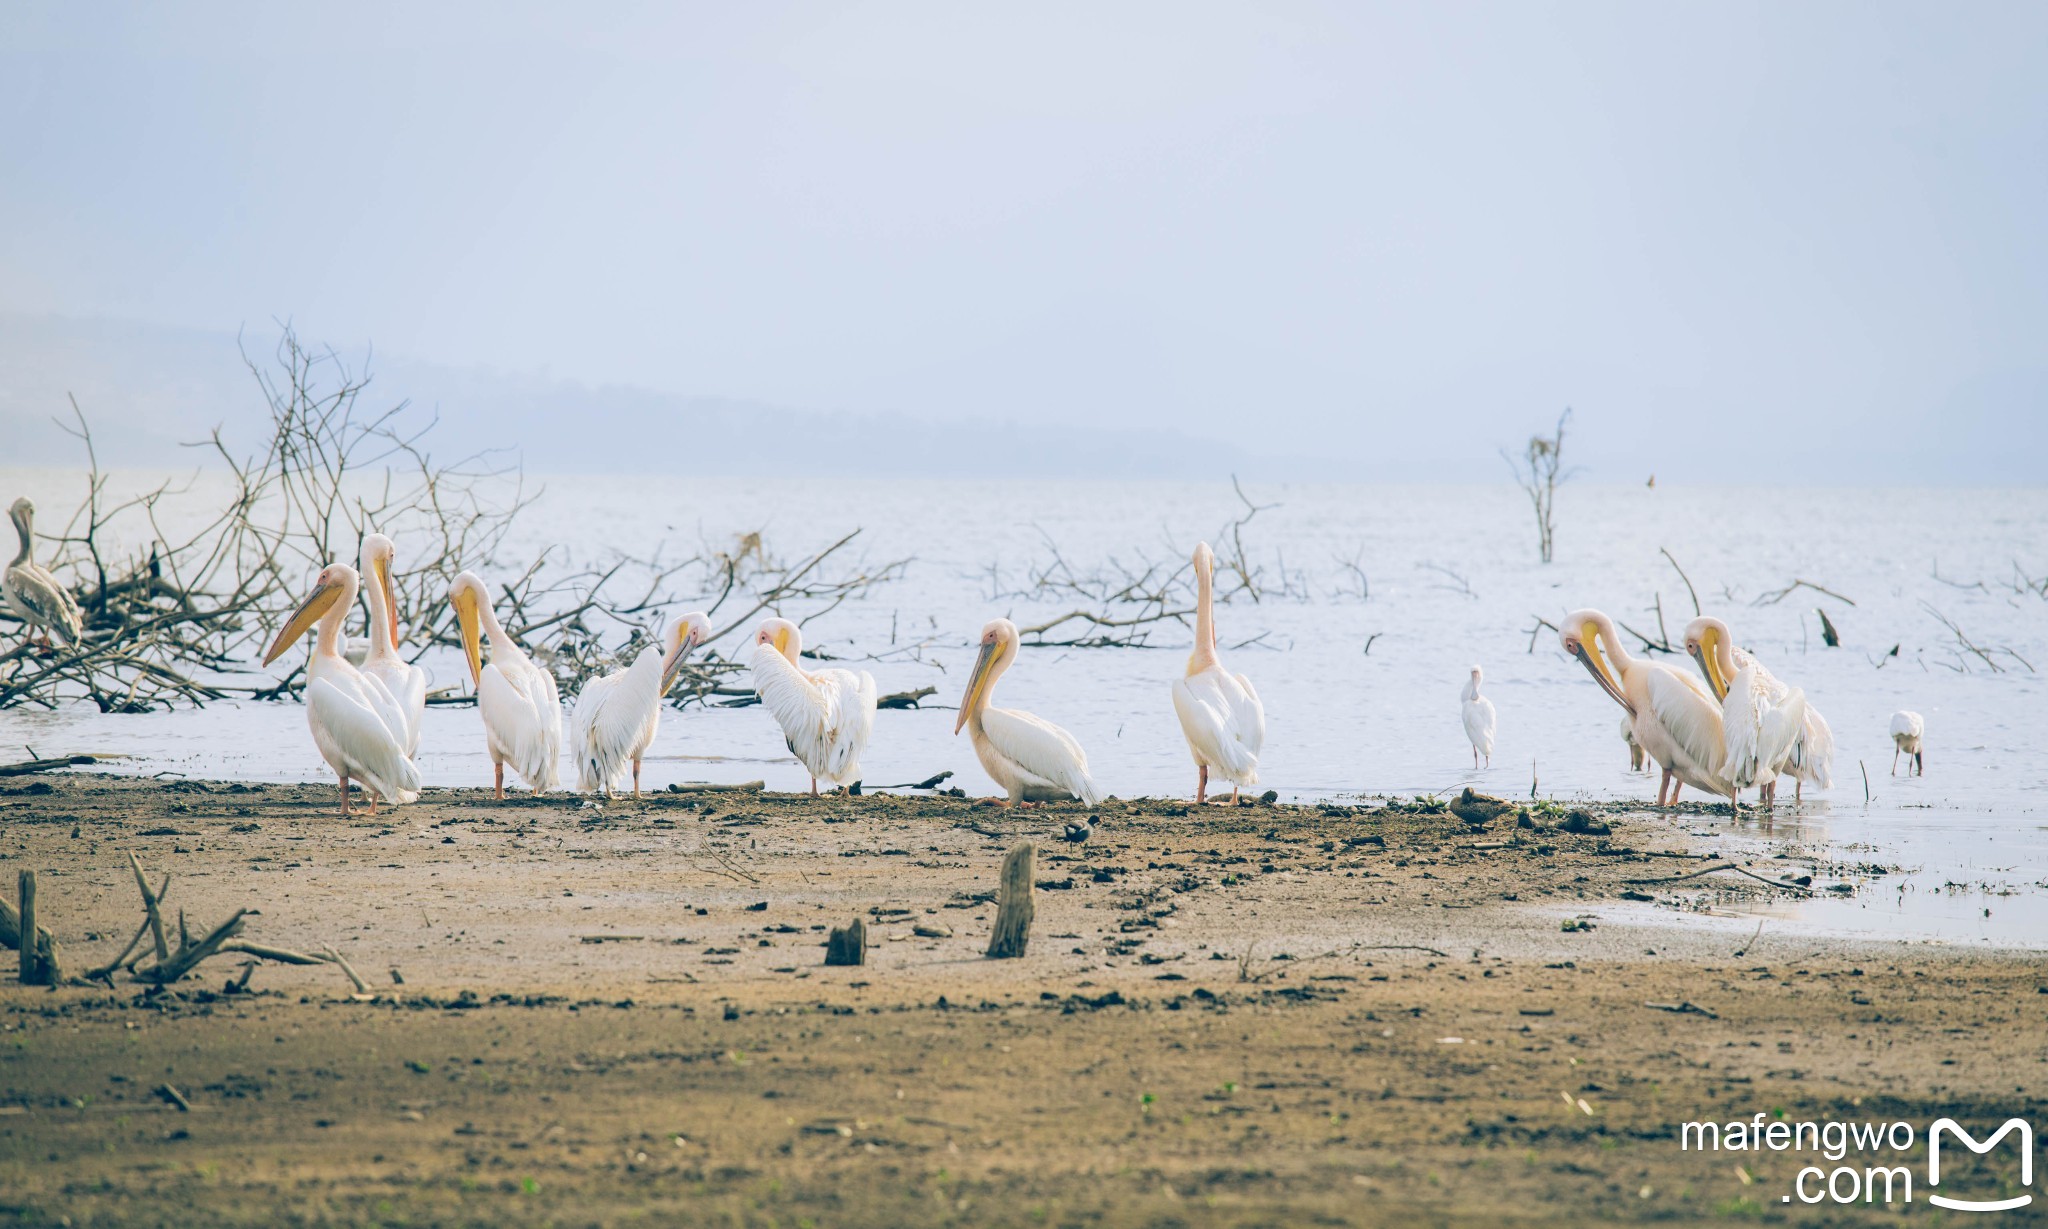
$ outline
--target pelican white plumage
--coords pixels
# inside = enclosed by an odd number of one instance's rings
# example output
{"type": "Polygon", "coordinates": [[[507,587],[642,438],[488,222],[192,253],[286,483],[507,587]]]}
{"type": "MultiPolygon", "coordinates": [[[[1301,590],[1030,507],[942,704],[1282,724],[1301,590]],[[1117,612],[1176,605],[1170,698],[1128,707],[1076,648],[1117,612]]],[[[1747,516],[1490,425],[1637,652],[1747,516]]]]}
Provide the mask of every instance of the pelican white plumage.
{"type": "Polygon", "coordinates": [[[0,576],[0,587],[14,613],[24,622],[26,634],[32,637],[40,632],[45,647],[50,647],[53,639],[64,648],[79,644],[83,634],[83,616],[74,598],[54,575],[33,560],[33,504],[25,497],[16,499],[8,511],[19,538],[18,552],[0,576]]]}
{"type": "Polygon", "coordinates": [[[562,736],[562,713],[557,685],[551,674],[537,667],[500,625],[492,609],[484,583],[472,572],[464,571],[452,582],[450,594],[478,702],[494,773],[494,797],[504,798],[504,769],[508,763],[535,794],[557,788],[562,736]],[[491,660],[486,666],[482,656],[482,638],[488,636],[491,660]]]}
{"type": "Polygon", "coordinates": [[[1247,676],[1229,673],[1220,663],[1213,612],[1214,555],[1207,543],[1199,543],[1192,557],[1198,586],[1195,641],[1183,679],[1174,682],[1172,692],[1175,710],[1198,771],[1197,804],[1205,803],[1210,770],[1233,785],[1232,800],[1235,804],[1240,789],[1258,785],[1258,760],[1265,734],[1264,710],[1247,676]]]}
{"type": "Polygon", "coordinates": [[[406,756],[416,757],[424,711],[427,677],[424,669],[408,661],[400,654],[395,589],[391,576],[396,544],[384,534],[372,533],[364,539],[360,553],[362,572],[368,583],[365,592],[370,610],[369,647],[360,668],[383,683],[400,707],[406,723],[406,756]]]}
{"type": "Polygon", "coordinates": [[[1476,664],[1471,667],[1468,681],[1461,693],[1463,725],[1473,748],[1475,770],[1480,767],[1482,755],[1488,768],[1495,737],[1497,719],[1496,710],[1490,699],[1480,694],[1482,668],[1476,664]]]}
{"type": "Polygon", "coordinates": [[[1726,757],[1720,709],[1707,688],[1690,674],[1629,655],[1620,643],[1613,620],[1598,610],[1582,609],[1567,616],[1560,625],[1560,640],[1565,651],[1582,662],[1600,685],[1629,715],[1633,738],[1662,769],[1657,804],[1675,803],[1680,784],[1736,799],[1723,771],[1726,757]]]}
{"type": "Polygon", "coordinates": [[[1723,703],[1725,736],[1731,760],[1731,776],[1737,775],[1734,764],[1753,755],[1772,768],[1749,782],[1760,786],[1764,805],[1775,803],[1776,776],[1784,772],[1795,777],[1795,803],[1801,800],[1805,782],[1830,789],[1834,742],[1830,725],[1799,689],[1782,682],[1748,652],[1735,646],[1728,625],[1716,617],[1704,616],[1694,619],[1685,629],[1684,644],[1723,703]],[[1782,725],[1788,718],[1779,714],[1793,705],[1793,695],[1798,694],[1798,719],[1785,746],[1782,725]],[[1731,703],[1740,714],[1729,724],[1731,703]],[[1749,680],[1736,686],[1745,673],[1749,680]]]}
{"type": "Polygon", "coordinates": [[[405,749],[405,719],[398,702],[381,681],[344,660],[340,651],[342,625],[358,593],[360,581],[356,571],[344,564],[330,564],[317,576],[314,590],[293,614],[266,653],[265,666],[276,660],[317,622],[318,635],[307,666],[305,695],[308,724],[320,753],[339,778],[342,815],[350,814],[349,782],[362,782],[370,796],[370,813],[374,815],[379,798],[397,804],[415,801],[422,785],[418,771],[405,749]]]}
{"type": "Polygon", "coordinates": [[[809,672],[801,666],[801,632],[792,621],[771,617],[758,628],[750,664],[757,693],[784,733],[786,744],[811,775],[811,794],[816,797],[820,779],[834,786],[851,786],[860,780],[860,760],[871,734],[878,701],[875,681],[869,672],[830,668],[809,672]]]}
{"type": "Polygon", "coordinates": [[[1890,722],[1890,734],[1895,746],[1895,756],[1892,774],[1896,775],[1899,757],[1902,753],[1910,757],[1909,775],[1924,775],[1923,739],[1924,731],[1924,720],[1918,713],[1906,710],[1893,713],[1890,722]]]}
{"type": "Polygon", "coordinates": [[[642,650],[631,665],[585,684],[577,698],[571,720],[572,741],[577,757],[580,790],[611,796],[624,770],[630,765],[633,797],[639,799],[642,758],[658,732],[662,701],[671,689],[688,651],[708,638],[711,631],[706,614],[692,611],[671,622],[658,642],[642,650]]]}
{"type": "Polygon", "coordinates": [[[1015,658],[1020,646],[1019,632],[1010,619],[998,618],[985,625],[980,637],[980,649],[968,681],[954,733],[966,727],[983,768],[1007,794],[1007,805],[1075,798],[1093,807],[1103,797],[1089,774],[1085,753],[1069,732],[1030,713],[992,707],[990,702],[995,683],[1015,658]]]}

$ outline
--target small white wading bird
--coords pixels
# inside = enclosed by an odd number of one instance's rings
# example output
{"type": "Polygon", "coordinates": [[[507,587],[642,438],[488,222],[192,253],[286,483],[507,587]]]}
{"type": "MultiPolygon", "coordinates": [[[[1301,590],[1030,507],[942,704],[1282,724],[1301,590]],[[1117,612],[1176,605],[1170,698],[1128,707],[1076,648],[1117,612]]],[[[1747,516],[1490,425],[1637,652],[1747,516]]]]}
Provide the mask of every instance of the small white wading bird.
{"type": "Polygon", "coordinates": [[[1475,769],[1480,768],[1482,755],[1488,768],[1494,742],[1497,720],[1495,707],[1490,700],[1480,694],[1482,668],[1476,664],[1471,667],[1469,679],[1461,693],[1463,725],[1472,745],[1475,769]]]}
{"type": "Polygon", "coordinates": [[[966,728],[985,771],[1007,794],[1007,805],[1075,798],[1093,807],[1103,797],[1090,777],[1084,752],[1068,732],[1027,712],[990,707],[995,682],[1015,658],[1020,646],[1019,633],[1011,620],[999,618],[985,625],[980,637],[980,649],[968,682],[954,733],[966,728]]]}
{"type": "Polygon", "coordinates": [[[1729,756],[1728,776],[1740,787],[1757,784],[1763,805],[1774,805],[1777,775],[1784,773],[1795,777],[1795,804],[1800,800],[1804,783],[1830,788],[1834,743],[1830,726],[1798,689],[1782,682],[1745,650],[1735,647],[1728,626],[1718,618],[1700,616],[1687,625],[1683,644],[1699,665],[1712,690],[1722,698],[1725,740],[1729,756]]]}
{"type": "Polygon", "coordinates": [[[1924,730],[1924,722],[1922,716],[1912,711],[1901,710],[1893,715],[1890,721],[1890,733],[1895,745],[1895,755],[1892,773],[1896,775],[1900,753],[1910,756],[1909,775],[1924,775],[1924,760],[1922,746],[1924,730]]]}
{"type": "Polygon", "coordinates": [[[869,672],[830,668],[807,673],[800,664],[801,634],[794,622],[772,617],[760,626],[750,663],[757,693],[784,733],[786,744],[811,775],[811,794],[816,797],[820,779],[834,786],[851,786],[860,780],[860,760],[871,735],[877,704],[876,683],[869,672]]]}
{"type": "Polygon", "coordinates": [[[51,647],[53,638],[64,648],[78,644],[82,637],[82,613],[69,592],[48,570],[35,563],[32,553],[34,505],[25,497],[17,499],[8,510],[19,539],[18,553],[0,576],[0,585],[11,608],[25,624],[25,632],[32,637],[39,633],[44,647],[51,647]]]}
{"type": "Polygon", "coordinates": [[[562,739],[562,713],[557,686],[551,674],[535,665],[503,629],[491,608],[485,584],[472,572],[464,571],[451,584],[449,599],[455,610],[494,769],[494,797],[504,798],[504,769],[508,763],[536,794],[556,788],[562,739]],[[489,636],[491,663],[483,663],[481,636],[489,636]]]}
{"type": "Polygon", "coordinates": [[[1720,710],[1703,684],[1689,674],[1630,656],[1620,645],[1613,620],[1596,609],[1581,609],[1567,616],[1560,625],[1560,640],[1565,651],[1582,662],[1598,683],[1629,715],[1633,738],[1662,769],[1657,805],[1676,803],[1680,785],[1689,785],[1706,792],[1733,798],[1733,790],[1723,774],[1725,754],[1720,710]]]}
{"type": "Polygon", "coordinates": [[[1185,677],[1172,685],[1174,708],[1198,770],[1197,804],[1205,803],[1210,771],[1233,784],[1231,799],[1235,804],[1240,789],[1258,785],[1258,758],[1263,746],[1265,726],[1262,704],[1247,677],[1226,671],[1219,660],[1213,612],[1214,555],[1207,543],[1199,543],[1193,555],[1198,587],[1195,644],[1188,660],[1185,677]]]}
{"type": "Polygon", "coordinates": [[[263,658],[266,667],[285,652],[317,622],[320,628],[307,668],[305,695],[308,724],[320,753],[339,778],[342,815],[350,814],[350,781],[362,782],[370,796],[369,812],[374,815],[379,797],[396,805],[416,801],[421,785],[419,772],[405,751],[405,720],[399,704],[382,682],[347,662],[340,654],[342,625],[357,596],[360,580],[355,570],[344,564],[329,564],[317,577],[313,591],[289,619],[263,658]]]}
{"type": "Polygon", "coordinates": [[[368,581],[366,593],[370,613],[369,646],[360,669],[382,682],[399,705],[406,724],[405,750],[408,757],[416,756],[425,706],[426,672],[400,655],[395,590],[391,577],[396,545],[382,533],[366,536],[360,554],[363,575],[368,581]]]}
{"type": "Polygon", "coordinates": [[[1632,772],[1639,772],[1644,768],[1645,757],[1642,747],[1635,739],[1631,720],[1625,713],[1620,724],[1620,734],[1628,749],[1630,758],[1630,768],[1632,772]]]}
{"type": "Polygon", "coordinates": [[[631,665],[586,684],[577,697],[571,721],[572,739],[578,762],[579,790],[611,795],[630,764],[633,798],[639,799],[642,759],[658,732],[662,702],[672,687],[689,651],[709,637],[711,631],[707,616],[693,611],[669,623],[661,640],[642,650],[631,665]]]}

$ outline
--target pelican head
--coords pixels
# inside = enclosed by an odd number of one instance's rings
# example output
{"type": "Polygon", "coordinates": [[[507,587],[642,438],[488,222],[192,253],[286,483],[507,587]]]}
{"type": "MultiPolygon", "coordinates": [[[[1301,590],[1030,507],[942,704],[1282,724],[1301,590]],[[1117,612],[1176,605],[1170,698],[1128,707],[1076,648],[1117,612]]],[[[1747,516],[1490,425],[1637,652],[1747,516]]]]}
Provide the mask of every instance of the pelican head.
{"type": "Polygon", "coordinates": [[[690,612],[673,621],[667,629],[665,654],[662,662],[661,693],[665,696],[674,683],[689,651],[709,639],[712,630],[707,616],[702,612],[690,612]]]}
{"type": "Polygon", "coordinates": [[[1215,568],[1215,555],[1208,543],[1204,541],[1198,543],[1192,555],[1192,562],[1198,573],[1207,576],[1212,576],[1215,568]]]}
{"type": "Polygon", "coordinates": [[[399,639],[395,590],[392,575],[395,545],[391,539],[380,533],[372,533],[363,540],[360,555],[361,570],[381,602],[391,644],[397,646],[399,639]]]}
{"type": "Polygon", "coordinates": [[[970,675],[955,727],[956,734],[965,726],[969,718],[986,706],[995,681],[1015,657],[1021,644],[1017,627],[1007,618],[998,618],[985,625],[979,639],[979,652],[970,675]]]}
{"type": "Polygon", "coordinates": [[[1475,664],[1470,667],[1469,673],[1472,682],[1475,686],[1482,681],[1482,670],[1480,665],[1475,664]]]}
{"type": "Polygon", "coordinates": [[[1564,651],[1580,660],[1604,690],[1628,711],[1634,713],[1634,708],[1627,698],[1619,676],[1607,660],[1609,654],[1622,658],[1616,646],[1613,622],[1604,613],[1587,607],[1567,615],[1560,625],[1560,640],[1564,651]]]}
{"type": "Polygon", "coordinates": [[[789,620],[777,617],[765,620],[757,631],[755,643],[771,645],[786,659],[795,665],[801,665],[802,639],[798,626],[789,620]]]}
{"type": "Polygon", "coordinates": [[[449,600],[456,613],[459,631],[474,687],[479,682],[483,664],[481,639],[482,613],[488,606],[489,596],[483,581],[471,571],[462,571],[452,583],[449,592],[449,600]]]}
{"type": "Polygon", "coordinates": [[[31,531],[35,507],[27,497],[19,497],[9,507],[9,516],[20,532],[25,534],[31,531]]]}
{"type": "Polygon", "coordinates": [[[336,563],[327,565],[316,577],[313,590],[290,617],[268,650],[263,660],[265,666],[271,664],[316,623],[321,621],[339,606],[343,613],[352,602],[359,585],[359,577],[354,569],[345,564],[336,563]]]}
{"type": "Polygon", "coordinates": [[[1729,689],[1732,654],[1729,650],[1731,635],[1726,624],[1718,618],[1704,616],[1695,619],[1685,628],[1684,647],[1698,664],[1717,699],[1725,699],[1729,689]]]}

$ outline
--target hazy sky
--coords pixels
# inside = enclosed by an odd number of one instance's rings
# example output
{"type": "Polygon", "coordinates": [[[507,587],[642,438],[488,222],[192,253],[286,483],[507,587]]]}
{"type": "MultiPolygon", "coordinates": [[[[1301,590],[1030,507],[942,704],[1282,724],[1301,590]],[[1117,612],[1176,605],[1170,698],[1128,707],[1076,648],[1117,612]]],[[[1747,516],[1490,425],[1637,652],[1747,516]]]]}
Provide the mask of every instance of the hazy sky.
{"type": "Polygon", "coordinates": [[[1500,475],[1493,451],[1574,404],[1595,476],[2039,483],[2048,432],[2048,4],[1842,4],[889,4],[885,5],[21,4],[0,7],[0,309],[217,329],[289,315],[308,336],[451,364],[832,410],[1065,425],[1169,426],[1269,453],[1413,460],[1419,474],[1500,475]]]}

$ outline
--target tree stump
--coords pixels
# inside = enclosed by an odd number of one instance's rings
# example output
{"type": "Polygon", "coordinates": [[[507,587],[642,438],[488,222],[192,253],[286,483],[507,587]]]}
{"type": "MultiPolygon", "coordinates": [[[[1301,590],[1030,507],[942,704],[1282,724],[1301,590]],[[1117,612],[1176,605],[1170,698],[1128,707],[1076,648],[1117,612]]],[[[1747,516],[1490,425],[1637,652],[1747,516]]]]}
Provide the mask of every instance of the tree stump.
{"type": "Polygon", "coordinates": [[[1002,866],[997,918],[986,955],[990,958],[1018,958],[1026,954],[1034,912],[1033,895],[1033,869],[1035,846],[1027,841],[1015,845],[1006,856],[1002,866]]]}
{"type": "Polygon", "coordinates": [[[865,928],[863,920],[856,918],[846,926],[832,928],[828,935],[824,965],[829,966],[862,966],[865,962],[865,928]]]}
{"type": "Polygon", "coordinates": [[[22,984],[53,986],[64,980],[56,942],[49,931],[37,923],[37,874],[30,869],[19,872],[19,912],[10,918],[0,919],[0,933],[10,928],[3,923],[11,922],[14,940],[20,956],[20,980],[22,984]]]}

